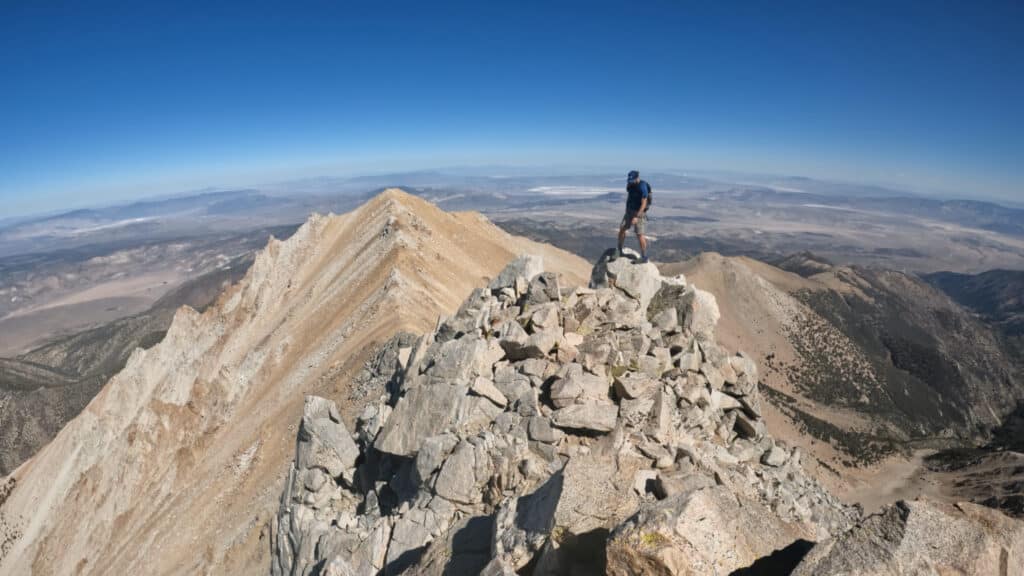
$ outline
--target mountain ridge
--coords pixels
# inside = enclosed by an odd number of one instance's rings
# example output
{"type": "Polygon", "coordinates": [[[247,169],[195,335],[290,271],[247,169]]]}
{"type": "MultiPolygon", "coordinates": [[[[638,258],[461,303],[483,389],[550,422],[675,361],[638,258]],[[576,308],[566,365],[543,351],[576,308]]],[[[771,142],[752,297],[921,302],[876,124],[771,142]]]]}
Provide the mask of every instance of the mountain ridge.
{"type": "Polygon", "coordinates": [[[520,249],[541,251],[580,277],[589,266],[572,255],[509,236],[475,213],[449,214],[400,191],[388,190],[353,212],[337,216],[312,216],[288,241],[271,240],[256,258],[243,280],[226,291],[204,314],[179,308],[163,341],[148,351],[135,350],[125,367],[53,441],[10,475],[17,484],[0,509],[7,534],[19,534],[0,556],[0,572],[105,573],[147,564],[153,573],[205,571],[236,573],[263,564],[267,549],[259,543],[263,524],[252,516],[253,502],[262,502],[268,519],[294,443],[279,434],[300,410],[303,391],[337,392],[375,346],[400,329],[427,329],[441,312],[453,309],[472,286],[493,274],[520,249]]]}

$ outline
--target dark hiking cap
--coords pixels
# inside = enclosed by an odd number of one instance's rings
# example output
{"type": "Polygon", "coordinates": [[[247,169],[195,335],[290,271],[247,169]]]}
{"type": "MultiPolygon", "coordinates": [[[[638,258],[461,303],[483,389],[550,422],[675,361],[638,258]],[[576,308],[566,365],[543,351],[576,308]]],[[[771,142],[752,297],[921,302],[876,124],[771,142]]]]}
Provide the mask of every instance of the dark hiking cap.
{"type": "Polygon", "coordinates": [[[627,179],[631,180],[635,179],[639,177],[639,173],[637,170],[633,170],[628,173],[627,179]]]}

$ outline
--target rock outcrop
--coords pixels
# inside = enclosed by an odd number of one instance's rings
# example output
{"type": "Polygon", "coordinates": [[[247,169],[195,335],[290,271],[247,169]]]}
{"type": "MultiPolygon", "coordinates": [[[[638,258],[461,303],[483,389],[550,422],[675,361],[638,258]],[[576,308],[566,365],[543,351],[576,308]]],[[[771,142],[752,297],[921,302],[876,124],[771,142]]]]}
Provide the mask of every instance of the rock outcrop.
{"type": "MultiPolygon", "coordinates": [[[[297,457],[272,530],[272,575],[306,576],[330,568],[342,574],[591,574],[726,574],[749,566],[773,552],[841,534],[859,518],[859,510],[842,505],[802,471],[800,453],[772,439],[761,420],[756,365],[747,357],[726,352],[713,339],[719,313],[713,296],[627,256],[613,261],[603,258],[593,270],[590,287],[572,288],[541,267],[541,259],[527,256],[515,260],[485,288],[475,290],[455,314],[410,346],[395,369],[395,390],[367,406],[350,437],[338,440],[337,453],[349,453],[350,442],[357,441],[359,453],[353,478],[305,457],[301,431],[297,457]]],[[[311,405],[330,415],[330,401],[310,398],[301,428],[306,429],[311,405]]]]}

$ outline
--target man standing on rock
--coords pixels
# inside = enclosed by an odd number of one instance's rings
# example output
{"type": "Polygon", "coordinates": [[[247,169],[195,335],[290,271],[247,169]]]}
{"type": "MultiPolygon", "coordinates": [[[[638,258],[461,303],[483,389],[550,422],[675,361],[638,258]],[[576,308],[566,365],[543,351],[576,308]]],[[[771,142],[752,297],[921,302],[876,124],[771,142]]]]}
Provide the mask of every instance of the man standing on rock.
{"type": "Polygon", "coordinates": [[[638,239],[641,255],[640,263],[647,263],[647,241],[645,236],[646,220],[646,212],[649,205],[650,195],[650,187],[647,182],[641,180],[637,170],[633,170],[628,173],[627,180],[627,201],[625,214],[621,222],[618,237],[618,247],[615,257],[622,256],[625,237],[629,228],[633,227],[638,239]]]}

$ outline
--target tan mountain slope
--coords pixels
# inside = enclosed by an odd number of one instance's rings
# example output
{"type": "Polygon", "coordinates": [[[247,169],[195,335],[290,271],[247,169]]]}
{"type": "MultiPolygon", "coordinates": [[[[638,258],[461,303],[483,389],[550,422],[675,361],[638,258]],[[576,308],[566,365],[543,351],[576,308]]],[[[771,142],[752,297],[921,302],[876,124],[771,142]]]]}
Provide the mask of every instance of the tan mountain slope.
{"type": "MultiPolygon", "coordinates": [[[[763,368],[766,420],[774,435],[800,445],[821,464],[816,475],[836,493],[864,503],[869,509],[882,502],[866,500],[886,491],[894,501],[917,470],[921,459],[910,452],[974,442],[980,431],[998,424],[1022,394],[1020,380],[1014,377],[1014,360],[999,344],[991,329],[915,276],[893,271],[795,263],[809,278],[747,258],[722,256],[711,252],[682,263],[663,265],[663,274],[681,273],[717,297],[721,310],[718,338],[728,348],[749,351],[763,368]]],[[[915,486],[914,492],[936,493],[935,486],[915,486]]]]}
{"type": "Polygon", "coordinates": [[[0,574],[248,574],[265,572],[268,562],[264,528],[274,512],[294,447],[294,426],[301,418],[304,393],[315,393],[344,400],[352,377],[377,345],[399,330],[429,331],[440,313],[452,312],[467,295],[519,253],[537,253],[572,282],[583,282],[591,266],[563,251],[506,234],[476,213],[450,214],[399,190],[388,190],[354,211],[340,216],[314,216],[286,242],[272,240],[259,255],[245,278],[202,315],[186,308],[179,310],[163,342],[147,351],[138,351],[95,399],[40,452],[0,484],[0,574]]]}
{"type": "MultiPolygon", "coordinates": [[[[715,295],[719,303],[721,315],[717,333],[719,340],[728,350],[745,350],[764,368],[775,365],[799,366],[803,361],[792,337],[801,325],[815,322],[824,328],[824,321],[814,312],[790,294],[800,290],[828,290],[823,283],[784,271],[759,261],[744,257],[725,257],[716,253],[704,253],[685,262],[662,265],[662,272],[666,274],[684,274],[690,281],[715,295]]],[[[842,495],[850,488],[836,471],[843,468],[843,454],[828,443],[819,442],[799,428],[799,423],[781,412],[771,401],[763,403],[764,417],[772,433],[802,448],[814,457],[804,464],[833,491],[842,495]]],[[[775,390],[780,390],[799,400],[807,411],[862,428],[870,426],[857,412],[839,410],[834,406],[826,406],[804,397],[794,388],[792,380],[783,371],[766,369],[762,376],[762,384],[775,390]]],[[[843,341],[841,335],[831,334],[836,340],[843,341]]]]}

